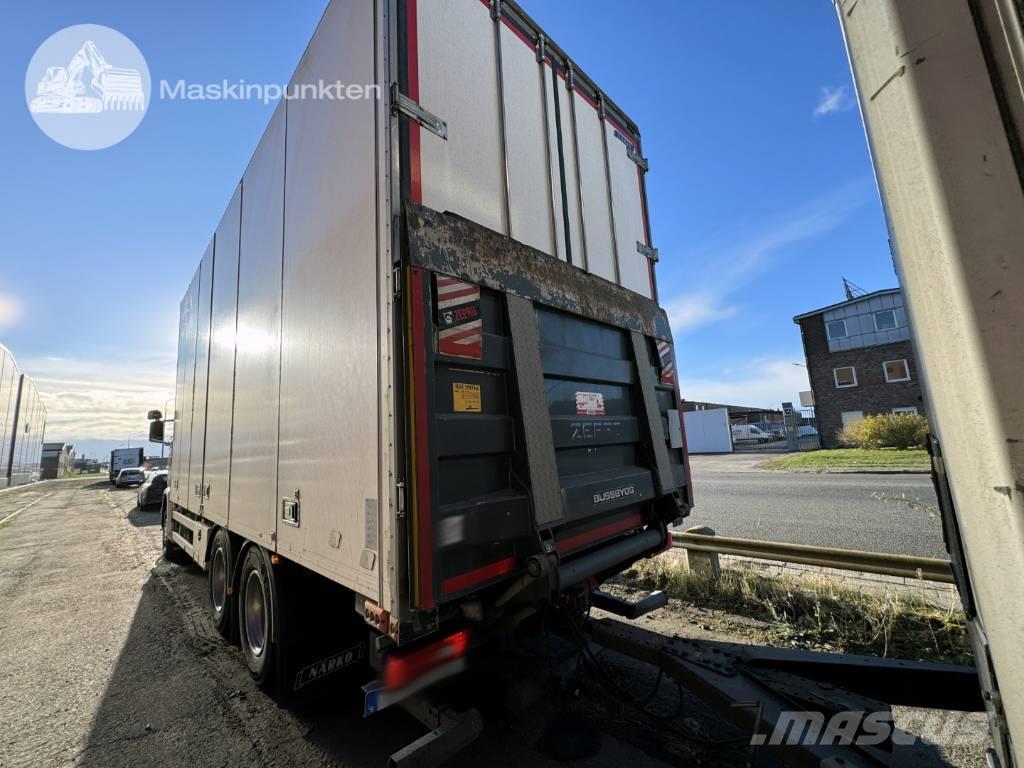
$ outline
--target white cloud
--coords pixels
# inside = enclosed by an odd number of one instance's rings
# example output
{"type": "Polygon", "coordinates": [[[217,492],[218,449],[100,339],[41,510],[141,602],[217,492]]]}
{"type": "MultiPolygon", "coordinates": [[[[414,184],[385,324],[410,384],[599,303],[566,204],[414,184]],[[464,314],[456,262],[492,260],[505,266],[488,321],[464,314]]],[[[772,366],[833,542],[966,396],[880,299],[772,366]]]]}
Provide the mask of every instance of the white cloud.
{"type": "Polygon", "coordinates": [[[5,294],[0,293],[0,329],[10,328],[15,325],[20,316],[21,312],[20,302],[15,298],[5,294]]]}
{"type": "Polygon", "coordinates": [[[688,294],[666,302],[665,309],[672,327],[677,333],[730,317],[736,313],[736,306],[720,306],[718,297],[709,293],[704,295],[698,294],[688,294]]]}
{"type": "Polygon", "coordinates": [[[816,116],[823,116],[829,114],[850,111],[854,106],[854,102],[847,85],[841,86],[826,86],[821,89],[819,101],[812,113],[816,116]]]}
{"type": "Polygon", "coordinates": [[[692,268],[689,278],[693,287],[687,292],[670,296],[664,303],[674,333],[679,334],[713,322],[727,319],[739,311],[737,300],[742,293],[780,260],[790,246],[826,234],[841,224],[871,196],[871,186],[859,181],[846,184],[783,215],[760,223],[755,233],[738,237],[732,233],[705,244],[683,257],[692,268]]]}
{"type": "Polygon", "coordinates": [[[147,428],[146,412],[152,408],[163,410],[166,399],[173,396],[175,383],[175,361],[171,358],[144,360],[123,359],[101,361],[64,358],[44,357],[18,360],[20,367],[35,383],[47,410],[46,437],[51,440],[65,440],[72,443],[85,438],[124,440],[130,433],[144,433],[147,428]]]}
{"type": "Polygon", "coordinates": [[[779,408],[782,401],[799,402],[798,393],[810,389],[805,367],[792,365],[794,361],[787,359],[762,359],[752,361],[736,369],[727,369],[720,371],[718,376],[698,378],[683,377],[680,382],[680,393],[685,400],[719,403],[742,406],[779,408]]]}

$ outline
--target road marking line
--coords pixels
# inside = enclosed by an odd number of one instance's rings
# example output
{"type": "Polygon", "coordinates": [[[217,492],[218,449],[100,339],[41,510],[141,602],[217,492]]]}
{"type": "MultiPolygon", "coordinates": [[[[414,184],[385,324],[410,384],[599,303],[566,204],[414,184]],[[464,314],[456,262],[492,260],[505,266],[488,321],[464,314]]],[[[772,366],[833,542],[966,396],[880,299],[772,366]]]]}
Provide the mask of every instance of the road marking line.
{"type": "Polygon", "coordinates": [[[1,520],[0,521],[0,525],[5,523],[45,498],[48,498],[52,493],[41,496],[25,506],[9,515],[1,520]]]}

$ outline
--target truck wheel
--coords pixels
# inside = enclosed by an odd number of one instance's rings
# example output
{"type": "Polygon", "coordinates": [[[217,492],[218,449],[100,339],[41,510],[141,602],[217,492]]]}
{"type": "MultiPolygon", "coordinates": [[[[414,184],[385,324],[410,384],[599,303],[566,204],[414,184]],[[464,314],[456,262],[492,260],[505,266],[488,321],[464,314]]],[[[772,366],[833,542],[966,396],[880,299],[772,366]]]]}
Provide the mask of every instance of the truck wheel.
{"type": "Polygon", "coordinates": [[[246,550],[240,572],[238,596],[238,623],[240,642],[246,664],[253,678],[262,689],[269,690],[272,686],[277,649],[273,641],[275,614],[278,606],[274,575],[269,564],[268,559],[261,547],[253,545],[246,550]]]}
{"type": "Polygon", "coordinates": [[[208,561],[207,573],[211,615],[216,629],[224,638],[231,639],[234,617],[232,578],[234,570],[234,558],[230,537],[225,529],[221,528],[215,532],[208,561]]]}

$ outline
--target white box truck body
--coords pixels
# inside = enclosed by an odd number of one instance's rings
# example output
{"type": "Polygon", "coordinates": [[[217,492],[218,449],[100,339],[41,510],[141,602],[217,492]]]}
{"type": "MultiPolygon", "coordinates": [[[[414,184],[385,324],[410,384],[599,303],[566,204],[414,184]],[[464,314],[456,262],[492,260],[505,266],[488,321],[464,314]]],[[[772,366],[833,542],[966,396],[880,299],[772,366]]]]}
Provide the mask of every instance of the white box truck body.
{"type": "MultiPolygon", "coordinates": [[[[233,585],[234,606],[213,611],[236,610],[245,648],[247,573],[313,572],[356,599],[335,608],[356,615],[363,632],[396,650],[460,631],[471,615],[475,638],[514,606],[556,600],[669,545],[667,526],[688,512],[691,500],[669,324],[657,302],[644,187],[645,163],[636,126],[512,3],[483,4],[478,0],[334,1],[325,14],[264,134],[182,299],[172,462],[164,527],[167,546],[181,548],[211,572],[211,590],[233,585]],[[318,85],[341,82],[370,98],[316,98],[318,85]]],[[[249,653],[250,669],[261,680],[259,661],[249,653]]]]}
{"type": "Polygon", "coordinates": [[[134,448],[124,448],[112,450],[110,455],[109,476],[109,482],[115,483],[118,474],[122,469],[131,468],[142,467],[144,463],[144,450],[141,446],[134,448]]]}

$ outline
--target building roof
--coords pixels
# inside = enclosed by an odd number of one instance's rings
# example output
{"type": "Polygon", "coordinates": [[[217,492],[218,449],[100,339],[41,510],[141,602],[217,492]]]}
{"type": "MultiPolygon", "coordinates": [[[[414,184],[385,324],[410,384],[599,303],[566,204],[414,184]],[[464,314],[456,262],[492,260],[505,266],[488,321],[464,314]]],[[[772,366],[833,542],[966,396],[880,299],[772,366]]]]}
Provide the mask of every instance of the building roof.
{"type": "Polygon", "coordinates": [[[854,298],[850,300],[846,300],[808,312],[798,315],[793,318],[794,323],[799,323],[800,320],[845,306],[863,301],[878,296],[900,293],[902,289],[898,287],[896,288],[884,289],[865,294],[854,298]]]}

